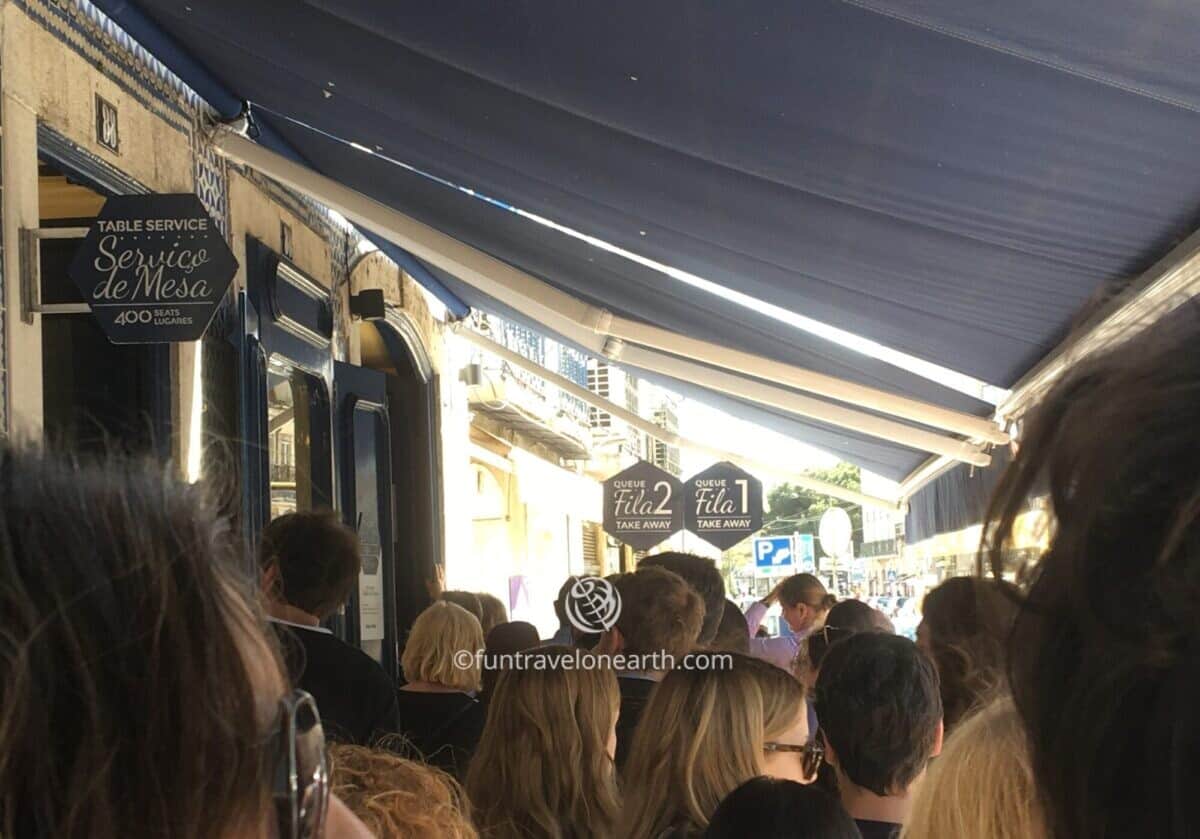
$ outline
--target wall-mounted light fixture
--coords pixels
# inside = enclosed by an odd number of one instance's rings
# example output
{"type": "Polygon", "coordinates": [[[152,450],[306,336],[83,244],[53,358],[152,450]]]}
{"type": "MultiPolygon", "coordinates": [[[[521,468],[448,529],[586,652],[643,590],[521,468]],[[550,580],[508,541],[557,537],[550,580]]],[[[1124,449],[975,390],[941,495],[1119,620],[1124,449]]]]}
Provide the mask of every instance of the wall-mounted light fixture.
{"type": "Polygon", "coordinates": [[[378,320],[386,318],[386,307],[383,289],[366,289],[357,294],[352,295],[349,301],[351,314],[365,320],[378,320]]]}

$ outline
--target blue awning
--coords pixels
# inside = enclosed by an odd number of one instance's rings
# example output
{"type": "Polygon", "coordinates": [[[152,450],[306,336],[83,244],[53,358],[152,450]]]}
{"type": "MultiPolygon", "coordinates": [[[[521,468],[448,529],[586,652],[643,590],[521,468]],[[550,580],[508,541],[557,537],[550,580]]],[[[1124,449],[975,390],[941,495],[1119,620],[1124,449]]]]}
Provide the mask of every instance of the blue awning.
{"type": "MultiPolygon", "coordinates": [[[[979,0],[868,0],[741,4],[528,1],[520,5],[437,2],[177,0],[96,0],[122,24],[139,9],[174,39],[182,57],[158,56],[183,76],[203,70],[236,96],[262,106],[259,117],[320,171],[578,296],[657,325],[979,414],[988,406],[763,317],[325,136],[332,135],[644,256],[1000,386],[1010,386],[1060,340],[1075,314],[1100,289],[1133,278],[1200,224],[1200,76],[1194,72],[1200,40],[1200,6],[1179,0],[1134,6],[1114,0],[990,3],[979,0]]],[[[866,453],[864,441],[835,430],[849,459],[889,465],[892,477],[911,471],[924,455],[896,445],[866,453]]],[[[813,428],[781,415],[791,434],[817,443],[813,428]]],[[[502,303],[455,285],[466,302],[492,309],[502,303]]]]}

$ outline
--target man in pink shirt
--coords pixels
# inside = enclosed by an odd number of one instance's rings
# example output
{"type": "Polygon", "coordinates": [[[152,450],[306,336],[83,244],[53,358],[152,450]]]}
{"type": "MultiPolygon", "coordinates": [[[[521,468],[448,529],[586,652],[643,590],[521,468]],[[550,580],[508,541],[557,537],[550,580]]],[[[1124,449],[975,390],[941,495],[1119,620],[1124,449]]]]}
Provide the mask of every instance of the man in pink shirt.
{"type": "Polygon", "coordinates": [[[789,577],[778,583],[764,599],[753,604],[745,611],[750,639],[750,654],[791,672],[800,644],[809,634],[820,626],[829,610],[836,602],[836,598],[828,593],[819,579],[812,574],[804,573],[789,577]],[[781,604],[783,617],[794,635],[759,639],[756,634],[768,610],[777,601],[781,604]]]}

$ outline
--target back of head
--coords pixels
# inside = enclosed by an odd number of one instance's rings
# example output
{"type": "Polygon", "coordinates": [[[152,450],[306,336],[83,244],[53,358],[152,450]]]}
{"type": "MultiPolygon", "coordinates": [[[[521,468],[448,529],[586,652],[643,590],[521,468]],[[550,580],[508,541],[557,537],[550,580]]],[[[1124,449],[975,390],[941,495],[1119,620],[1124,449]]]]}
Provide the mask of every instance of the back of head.
{"type": "Polygon", "coordinates": [[[506,657],[538,647],[540,643],[540,638],[536,627],[525,621],[499,623],[486,633],[485,644],[486,657],[482,671],[482,693],[489,697],[494,692],[495,684],[502,669],[507,669],[506,657]]]}
{"type": "Polygon", "coordinates": [[[919,787],[902,839],[959,839],[963,837],[986,837],[990,839],[1048,839],[1038,799],[1025,729],[1010,699],[1003,698],[966,719],[947,740],[945,748],[919,787]]]}
{"type": "Polygon", "coordinates": [[[718,626],[718,630],[709,647],[715,651],[735,652],[745,654],[749,654],[749,640],[748,627],[744,614],[733,601],[726,599],[721,620],[718,626]]]}
{"type": "Polygon", "coordinates": [[[80,463],[0,447],[0,687],[0,835],[113,838],[136,835],[202,839],[248,828],[271,807],[262,774],[268,758],[262,745],[277,701],[285,688],[277,652],[264,635],[262,618],[251,601],[240,548],[199,488],[178,483],[161,468],[124,461],[80,463]]]}
{"type": "Polygon", "coordinates": [[[475,593],[480,605],[482,614],[481,625],[485,635],[494,627],[508,621],[507,611],[502,601],[497,597],[488,593],[475,593]]]}
{"type": "Polygon", "coordinates": [[[501,622],[486,633],[485,649],[490,654],[503,655],[525,651],[539,646],[540,640],[536,627],[526,621],[501,622]]]}
{"type": "Polygon", "coordinates": [[[390,751],[343,744],[331,744],[329,750],[332,790],[379,839],[475,839],[479,836],[469,817],[469,805],[462,789],[452,776],[436,768],[401,757],[390,751]]]}
{"type": "Polygon", "coordinates": [[[830,645],[861,632],[881,632],[890,633],[894,630],[890,622],[883,613],[861,601],[852,599],[839,602],[830,608],[823,627],[810,635],[805,639],[797,669],[799,676],[811,685],[830,645]]]}
{"type": "Polygon", "coordinates": [[[703,835],[705,839],[742,839],[749,836],[758,839],[860,839],[858,828],[837,799],[815,786],[765,777],[758,777],[744,783],[722,801],[703,835]]]}
{"type": "Polygon", "coordinates": [[[484,622],[484,611],[480,599],[475,593],[459,590],[449,590],[442,593],[441,600],[454,604],[464,609],[476,618],[482,626],[484,622]]]}
{"type": "Polygon", "coordinates": [[[939,672],[946,727],[951,728],[974,707],[984,704],[1005,687],[1007,642],[1017,613],[1018,592],[1008,583],[971,577],[957,577],[947,580],[927,594],[923,602],[923,617],[919,641],[933,659],[939,672]]]}
{"type": "Polygon", "coordinates": [[[941,729],[942,711],[936,671],[931,661],[911,641],[896,635],[871,632],[860,633],[831,645],[824,658],[816,684],[815,706],[822,736],[828,748],[835,752],[838,771],[856,785],[881,796],[902,794],[921,773],[935,752],[941,729]]]}
{"type": "Polygon", "coordinates": [[[704,608],[703,622],[697,643],[702,646],[709,645],[715,636],[724,613],[725,591],[724,581],[713,560],[691,554],[676,552],[665,552],[642,559],[639,567],[651,566],[665,568],[674,572],[684,579],[701,598],[704,608]]]}
{"type": "MultiPolygon", "coordinates": [[[[567,629],[572,646],[584,649],[591,649],[597,644],[601,637],[600,633],[584,632],[570,620],[567,610],[568,601],[577,595],[578,590],[576,586],[582,581],[584,586],[588,586],[587,577],[570,575],[559,589],[554,605],[554,610],[559,623],[560,630],[567,629]]],[[[604,578],[615,585],[615,578],[622,575],[616,574],[604,578]]]]}
{"type": "Polygon", "coordinates": [[[264,527],[259,547],[259,564],[264,571],[274,566],[278,572],[278,598],[322,620],[341,607],[356,589],[361,566],[361,560],[357,535],[340,521],[334,511],[294,512],[275,518],[264,527]]]}
{"type": "Polygon", "coordinates": [[[573,587],[578,582],[579,578],[576,574],[567,577],[559,590],[554,603],[554,611],[559,623],[560,627],[569,627],[570,625],[566,609],[568,600],[573,587]]]}
{"type": "Polygon", "coordinates": [[[762,772],[763,738],[762,693],[753,659],[735,654],[723,654],[730,666],[690,667],[683,665],[670,672],[654,690],[638,724],[623,775],[624,809],[620,836],[636,839],[650,839],[673,827],[698,832],[704,828],[720,801],[737,786],[762,772]]]}
{"type": "Polygon", "coordinates": [[[1026,605],[1018,615],[1009,651],[1011,684],[1016,705],[1029,731],[1036,775],[1053,835],[1098,837],[1200,836],[1200,816],[1191,799],[1200,767],[1200,577],[1200,507],[1197,484],[1200,467],[1200,307],[1189,303],[1100,357],[1080,363],[1024,423],[1020,449],[996,489],[985,527],[992,570],[999,577],[1013,523],[1034,494],[1047,492],[1055,524],[1047,551],[1029,576],[1026,605]]]}
{"type": "Polygon", "coordinates": [[[867,631],[884,631],[886,626],[883,621],[887,618],[882,613],[862,601],[855,599],[841,601],[832,606],[826,616],[825,625],[855,633],[867,631]]]}
{"type": "Polygon", "coordinates": [[[649,565],[621,578],[616,585],[621,598],[621,608],[616,625],[624,640],[625,654],[673,656],[678,661],[696,646],[703,619],[704,607],[698,594],[678,575],[664,568],[649,565]]]}
{"type": "Polygon", "coordinates": [[[405,679],[410,682],[428,682],[465,691],[474,691],[480,688],[480,663],[476,654],[485,647],[482,630],[476,617],[455,604],[442,600],[432,604],[419,615],[413,625],[402,655],[401,664],[405,679]],[[471,653],[471,665],[463,667],[466,652],[471,653]]]}
{"type": "Polygon", "coordinates": [[[780,584],[779,597],[781,603],[790,607],[803,603],[818,611],[829,611],[837,602],[836,597],[828,593],[823,583],[814,575],[807,573],[792,575],[780,584]]]}
{"type": "Polygon", "coordinates": [[[488,708],[487,722],[467,775],[467,788],[482,831],[495,839],[571,836],[610,836],[619,811],[613,764],[606,748],[619,711],[620,700],[615,676],[610,669],[585,666],[588,654],[572,648],[553,646],[526,652],[522,666],[502,672],[488,708]]]}

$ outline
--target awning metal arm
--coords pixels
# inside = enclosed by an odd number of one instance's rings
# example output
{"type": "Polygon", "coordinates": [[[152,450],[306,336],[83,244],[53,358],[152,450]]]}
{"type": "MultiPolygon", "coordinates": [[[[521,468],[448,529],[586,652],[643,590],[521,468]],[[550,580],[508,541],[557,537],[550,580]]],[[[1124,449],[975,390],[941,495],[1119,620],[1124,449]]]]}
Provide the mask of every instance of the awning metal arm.
{"type": "MultiPolygon", "coordinates": [[[[512,307],[602,357],[607,336],[595,332],[611,315],[406,215],[225,129],[215,136],[214,146],[226,155],[324,203],[352,221],[380,235],[512,307]]],[[[804,396],[789,389],[727,373],[662,352],[626,346],[623,358],[636,349],[642,367],[669,375],[666,369],[683,370],[682,378],[756,402],[767,400],[775,407],[828,424],[845,427],[920,450],[930,451],[982,466],[990,463],[990,457],[980,446],[857,410],[804,396]]],[[[928,412],[929,405],[888,395],[889,399],[906,401],[911,407],[908,418],[937,428],[946,409],[928,412]]],[[[843,382],[843,395],[861,386],[843,382]]],[[[866,404],[868,387],[859,399],[854,404],[866,404]]],[[[808,372],[793,368],[796,378],[808,372]]]]}
{"type": "Polygon", "coordinates": [[[735,462],[752,472],[772,474],[784,477],[790,482],[810,490],[854,504],[895,511],[899,509],[897,502],[861,493],[809,477],[797,471],[788,470],[778,463],[769,464],[687,438],[663,428],[600,396],[570,380],[467,328],[455,327],[455,335],[480,349],[492,354],[525,371],[542,378],[550,384],[580,399],[590,406],[607,413],[669,446],[685,448],[718,460],[735,462]]]}

